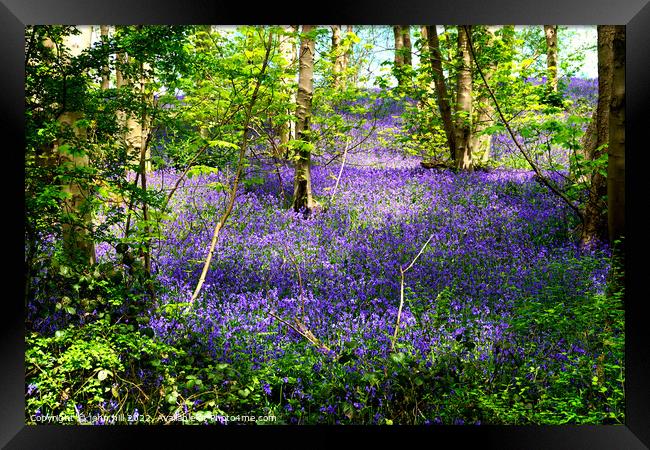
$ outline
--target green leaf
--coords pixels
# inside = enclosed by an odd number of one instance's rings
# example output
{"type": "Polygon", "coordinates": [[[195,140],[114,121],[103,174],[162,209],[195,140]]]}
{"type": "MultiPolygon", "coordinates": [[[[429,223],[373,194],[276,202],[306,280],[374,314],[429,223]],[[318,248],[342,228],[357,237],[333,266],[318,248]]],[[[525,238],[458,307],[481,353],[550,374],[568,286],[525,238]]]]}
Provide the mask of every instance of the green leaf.
{"type": "Polygon", "coordinates": [[[113,374],[111,371],[103,369],[100,369],[97,374],[97,379],[98,377],[99,381],[104,381],[108,376],[112,376],[113,374]]]}
{"type": "Polygon", "coordinates": [[[225,141],[221,140],[212,140],[208,142],[210,146],[215,147],[223,147],[237,149],[239,148],[239,146],[230,142],[225,141]]]}
{"type": "Polygon", "coordinates": [[[219,192],[228,190],[230,188],[227,184],[219,182],[211,182],[213,183],[209,183],[205,186],[207,187],[214,190],[219,192]]]}
{"type": "Polygon", "coordinates": [[[176,404],[177,402],[178,392],[173,392],[169,394],[168,394],[166,398],[167,402],[171,404],[176,404]]]}
{"type": "Polygon", "coordinates": [[[394,362],[398,364],[402,364],[404,361],[406,356],[405,353],[401,352],[397,353],[393,353],[390,355],[390,359],[394,362]]]}

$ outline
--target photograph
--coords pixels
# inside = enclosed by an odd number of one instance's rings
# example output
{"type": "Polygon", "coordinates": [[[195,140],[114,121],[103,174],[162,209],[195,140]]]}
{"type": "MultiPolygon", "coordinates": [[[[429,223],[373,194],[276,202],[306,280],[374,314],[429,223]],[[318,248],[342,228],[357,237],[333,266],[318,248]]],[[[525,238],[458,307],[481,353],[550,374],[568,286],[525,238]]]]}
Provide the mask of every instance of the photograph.
{"type": "Polygon", "coordinates": [[[557,0],[357,1],[338,4],[143,1],[1,0],[0,19],[2,106],[5,152],[5,299],[0,344],[0,448],[11,449],[79,448],[186,447],[196,444],[325,448],[347,444],[512,450],[646,450],[650,448],[650,351],[645,314],[647,266],[647,148],[650,7],[647,0],[557,0]]]}
{"type": "Polygon", "coordinates": [[[24,30],[25,118],[24,194],[25,424],[30,425],[512,425],[624,425],[626,421],[625,359],[625,25],[481,25],[26,25],[24,30]]]}

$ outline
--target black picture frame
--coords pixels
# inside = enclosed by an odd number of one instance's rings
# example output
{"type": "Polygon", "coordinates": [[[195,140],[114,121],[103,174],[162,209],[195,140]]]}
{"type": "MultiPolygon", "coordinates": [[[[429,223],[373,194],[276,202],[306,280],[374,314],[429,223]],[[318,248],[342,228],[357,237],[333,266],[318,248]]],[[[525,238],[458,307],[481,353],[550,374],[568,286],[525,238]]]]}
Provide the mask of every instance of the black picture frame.
{"type": "Polygon", "coordinates": [[[421,24],[560,24],[567,25],[622,24],[626,25],[626,305],[626,425],[582,426],[470,426],[402,427],[252,427],[112,426],[103,427],[46,425],[24,426],[24,304],[12,289],[4,290],[0,350],[3,369],[0,373],[0,445],[13,449],[42,448],[129,448],[144,437],[148,447],[185,445],[196,438],[208,439],[208,445],[223,445],[223,438],[237,439],[235,445],[246,445],[250,439],[308,447],[332,444],[360,434],[366,445],[377,443],[436,446],[472,444],[477,448],[522,449],[646,449],[650,447],[650,344],[642,310],[645,300],[645,264],[648,240],[642,212],[646,207],[644,173],[649,170],[646,131],[650,122],[647,105],[650,79],[650,6],[647,0],[383,0],[331,3],[270,2],[260,5],[248,2],[193,0],[177,1],[115,0],[111,1],[53,0],[0,0],[0,84],[3,88],[1,118],[6,166],[4,193],[5,228],[10,233],[3,235],[6,286],[21,286],[21,266],[13,261],[23,256],[24,178],[23,174],[24,121],[24,26],[32,24],[162,24],[185,23],[243,24],[318,23],[386,24],[404,23],[421,24]]]}

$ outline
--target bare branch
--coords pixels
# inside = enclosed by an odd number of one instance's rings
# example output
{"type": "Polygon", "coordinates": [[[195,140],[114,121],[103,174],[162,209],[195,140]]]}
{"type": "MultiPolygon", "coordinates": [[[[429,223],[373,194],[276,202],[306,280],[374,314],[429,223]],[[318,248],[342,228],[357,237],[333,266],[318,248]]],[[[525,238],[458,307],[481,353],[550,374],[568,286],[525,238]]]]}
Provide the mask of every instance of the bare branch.
{"type": "Polygon", "coordinates": [[[411,262],[406,268],[400,267],[400,275],[401,279],[400,292],[400,302],[398,310],[397,318],[393,336],[391,344],[391,352],[394,352],[396,342],[400,323],[404,300],[404,276],[407,271],[411,269],[417,260],[421,255],[433,237],[433,233],[421,248],[419,252],[411,262]]]}
{"type": "Polygon", "coordinates": [[[194,302],[199,294],[208,272],[220,231],[228,218],[234,206],[238,184],[243,170],[244,163],[244,159],[248,141],[247,134],[252,114],[252,110],[257,98],[262,79],[267,67],[272,44],[273,33],[270,31],[264,59],[261,70],[256,79],[256,83],[250,101],[247,106],[246,117],[243,129],[243,135],[239,155],[236,174],[233,183],[227,208],[220,220],[215,227],[209,249],[200,278],[190,300],[190,304],[194,302]]]}

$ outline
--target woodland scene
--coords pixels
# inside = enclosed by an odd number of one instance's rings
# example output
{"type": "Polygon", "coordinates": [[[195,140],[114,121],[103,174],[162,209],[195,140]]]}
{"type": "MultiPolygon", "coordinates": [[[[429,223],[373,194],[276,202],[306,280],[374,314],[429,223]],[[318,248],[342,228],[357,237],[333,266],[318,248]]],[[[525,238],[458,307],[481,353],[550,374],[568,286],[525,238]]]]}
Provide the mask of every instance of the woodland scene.
{"type": "Polygon", "coordinates": [[[37,25],[25,27],[25,423],[34,424],[462,425],[624,424],[625,36],[624,26],[504,25],[291,25],[283,26],[37,25]]]}

